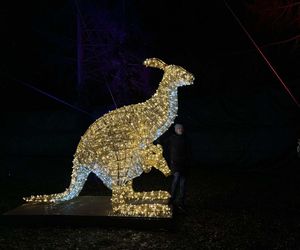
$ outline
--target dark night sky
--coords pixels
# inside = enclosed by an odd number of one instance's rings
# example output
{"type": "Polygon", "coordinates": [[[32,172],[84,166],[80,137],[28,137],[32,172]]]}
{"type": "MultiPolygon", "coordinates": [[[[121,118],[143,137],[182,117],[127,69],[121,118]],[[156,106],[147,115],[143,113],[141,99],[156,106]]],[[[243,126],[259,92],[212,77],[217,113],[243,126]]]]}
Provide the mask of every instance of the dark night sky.
{"type": "MultiPolygon", "coordinates": [[[[129,56],[133,55],[135,64],[140,66],[146,57],[159,57],[168,63],[179,64],[194,73],[196,77],[195,86],[184,91],[190,97],[197,98],[206,95],[217,95],[229,92],[251,91],[261,86],[262,81],[265,86],[284,91],[280,84],[222,1],[210,1],[206,3],[197,3],[193,1],[99,1],[89,1],[90,6],[96,6],[98,13],[108,15],[105,25],[110,22],[119,27],[116,32],[127,32],[127,41],[113,46],[117,53],[129,56]]],[[[48,105],[58,108],[52,100],[21,85],[21,82],[30,84],[42,90],[71,103],[76,102],[77,60],[77,27],[76,18],[78,14],[84,16],[86,24],[90,28],[87,13],[91,16],[96,15],[87,8],[88,4],[74,0],[61,2],[57,1],[29,2],[21,2],[11,1],[7,6],[3,6],[1,12],[3,37],[1,43],[2,56],[1,71],[6,80],[2,82],[2,94],[17,99],[19,104],[48,105]]],[[[285,68],[288,62],[280,63],[284,60],[297,60],[286,52],[286,47],[266,49],[266,54],[284,79],[293,81],[298,78],[297,71],[285,68]]],[[[228,2],[259,44],[265,44],[282,39],[278,35],[263,33],[253,29],[249,12],[242,3],[235,5],[228,2]]],[[[139,95],[139,99],[129,98],[127,102],[135,102],[147,98],[156,88],[156,82],[150,81],[150,91],[139,95]]],[[[112,101],[106,90],[102,86],[95,98],[101,99],[108,103],[112,101]]],[[[295,85],[290,87],[296,97],[300,100],[300,96],[296,91],[295,85]]],[[[95,44],[101,40],[92,40],[95,44]]],[[[101,70],[95,73],[101,75],[101,70]]],[[[121,99],[123,94],[118,94],[121,99]]],[[[101,28],[101,22],[97,28],[101,28]]],[[[289,38],[288,34],[283,38],[289,38]]],[[[116,37],[113,41],[120,39],[116,37]]],[[[155,69],[151,73],[155,74],[155,69]]]]}
{"type": "MultiPolygon", "coordinates": [[[[1,8],[1,29],[3,34],[1,42],[1,104],[7,110],[13,110],[13,104],[17,104],[17,110],[54,109],[71,108],[52,98],[58,98],[62,101],[91,112],[102,106],[113,107],[113,100],[108,90],[108,86],[119,105],[142,101],[150,97],[156,89],[161,73],[154,69],[144,69],[143,60],[148,57],[159,57],[168,63],[181,65],[196,75],[195,86],[180,90],[182,100],[222,100],[226,103],[231,102],[233,109],[239,113],[243,105],[249,112],[256,113],[259,106],[280,106],[283,112],[292,113],[293,120],[298,115],[299,109],[267,65],[228,9],[223,1],[209,1],[199,3],[195,1],[70,1],[40,1],[23,2],[11,1],[1,8]],[[78,86],[78,52],[77,16],[81,17],[82,44],[95,47],[94,52],[83,51],[81,74],[86,78],[82,80],[81,90],[78,86]],[[86,30],[98,29],[95,36],[86,34],[86,30]],[[256,103],[250,104],[256,98],[256,103]]],[[[266,6],[257,4],[259,11],[253,12],[255,5],[247,5],[247,1],[242,1],[238,4],[228,1],[231,7],[258,44],[263,46],[274,42],[288,39],[297,34],[299,25],[286,25],[288,17],[277,16],[276,22],[268,20],[277,14],[271,15],[268,8],[264,14],[261,10],[266,6]]],[[[300,100],[298,64],[299,49],[294,42],[279,45],[263,47],[264,52],[296,98],[300,100]]]]}
{"type": "MultiPolygon", "coordinates": [[[[146,68],[141,64],[147,57],[157,57],[169,64],[177,64],[192,72],[196,78],[194,85],[179,90],[179,116],[190,130],[196,133],[200,142],[195,149],[203,161],[225,164],[234,162],[243,166],[250,162],[255,162],[259,159],[272,159],[278,162],[278,157],[284,158],[288,152],[295,152],[296,142],[300,132],[300,110],[264,61],[223,1],[91,1],[70,0],[68,1],[37,1],[23,2],[11,1],[1,6],[1,85],[1,105],[3,112],[36,111],[65,110],[77,117],[83,110],[94,116],[98,116],[114,108],[113,97],[118,106],[144,101],[154,93],[162,74],[159,70],[146,68]],[[81,26],[78,33],[78,18],[81,26]]],[[[284,1],[278,0],[245,1],[227,1],[285,82],[296,99],[300,101],[299,48],[296,39],[290,39],[299,34],[298,12],[279,8],[284,1]],[[289,39],[288,42],[273,44],[289,39]]],[[[36,133],[35,128],[29,127],[38,118],[27,118],[29,129],[16,136],[18,142],[31,133],[36,133]]],[[[15,120],[8,116],[6,128],[20,130],[21,124],[12,124],[15,120]]],[[[57,123],[52,123],[53,130],[57,129],[57,123]]]]}

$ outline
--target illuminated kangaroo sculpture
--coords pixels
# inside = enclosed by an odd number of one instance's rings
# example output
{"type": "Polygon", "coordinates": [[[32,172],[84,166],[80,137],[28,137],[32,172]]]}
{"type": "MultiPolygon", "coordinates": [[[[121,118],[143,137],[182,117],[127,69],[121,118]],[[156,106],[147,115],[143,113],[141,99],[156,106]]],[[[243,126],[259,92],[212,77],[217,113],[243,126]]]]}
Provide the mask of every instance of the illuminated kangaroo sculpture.
{"type": "Polygon", "coordinates": [[[155,58],[151,58],[144,61],[144,66],[162,69],[164,73],[163,77],[155,94],[149,99],[141,103],[125,106],[109,112],[96,120],[86,131],[79,143],[73,161],[73,168],[70,186],[64,192],[55,194],[45,195],[39,195],[22,198],[28,202],[57,202],[69,200],[79,195],[89,174],[93,172],[101,179],[106,186],[112,190],[112,205],[114,213],[130,216],[145,216],[150,217],[163,216],[167,217],[171,214],[169,206],[165,202],[164,204],[155,202],[155,200],[167,200],[170,196],[168,192],[164,191],[140,192],[134,192],[132,185],[132,180],[140,175],[144,172],[149,172],[153,166],[167,176],[171,173],[162,153],[162,147],[152,143],[169,128],[172,124],[177,115],[178,105],[178,99],[177,88],[180,86],[193,84],[194,76],[181,67],[174,65],[167,65],[162,60],[155,58]],[[139,200],[138,204],[133,202],[139,200]]]}

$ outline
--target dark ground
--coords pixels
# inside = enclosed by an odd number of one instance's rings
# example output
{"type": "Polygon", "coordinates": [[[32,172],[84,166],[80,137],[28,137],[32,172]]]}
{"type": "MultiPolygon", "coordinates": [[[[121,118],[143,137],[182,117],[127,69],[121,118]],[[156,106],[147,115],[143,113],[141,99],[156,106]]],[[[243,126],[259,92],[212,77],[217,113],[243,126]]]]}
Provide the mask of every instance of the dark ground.
{"type": "MultiPolygon", "coordinates": [[[[170,230],[151,229],[147,230],[140,230],[124,227],[120,228],[73,226],[30,227],[22,226],[0,226],[0,249],[162,249],[300,249],[300,215],[300,208],[299,159],[295,159],[293,154],[293,159],[277,169],[258,171],[228,169],[200,166],[193,166],[192,173],[189,177],[187,196],[187,214],[175,214],[175,227],[170,230]]],[[[32,166],[35,172],[17,173],[2,179],[0,183],[0,191],[2,198],[0,205],[0,212],[3,213],[22,204],[21,197],[31,194],[56,192],[64,190],[69,181],[69,172],[60,170],[69,165],[72,159],[66,158],[37,158],[23,157],[18,159],[6,160],[2,165],[21,163],[32,166]],[[41,163],[46,170],[55,165],[56,170],[49,172],[41,172],[41,163]]],[[[158,172],[152,170],[150,174],[146,174],[134,180],[135,190],[167,189],[170,184],[171,178],[165,178],[158,172]]],[[[103,184],[91,175],[80,195],[110,195],[110,190],[106,189],[103,184]]]]}

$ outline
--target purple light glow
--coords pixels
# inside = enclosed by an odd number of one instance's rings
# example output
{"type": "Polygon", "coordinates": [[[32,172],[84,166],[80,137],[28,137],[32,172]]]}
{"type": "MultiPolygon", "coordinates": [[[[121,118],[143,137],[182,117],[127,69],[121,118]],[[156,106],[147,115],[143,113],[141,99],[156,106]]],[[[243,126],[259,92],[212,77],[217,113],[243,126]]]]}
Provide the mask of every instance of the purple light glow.
{"type": "Polygon", "coordinates": [[[86,3],[78,4],[75,0],[77,12],[77,76],[77,88],[80,98],[86,99],[85,105],[89,106],[96,105],[99,100],[100,93],[96,92],[102,92],[101,97],[106,93],[106,102],[110,101],[114,103],[115,108],[124,105],[140,101],[151,95],[151,88],[148,82],[148,76],[141,62],[144,60],[144,48],[140,47],[142,36],[138,30],[140,28],[127,25],[125,19],[121,21],[117,19],[122,19],[122,15],[118,9],[106,9],[91,3],[86,3]]]}

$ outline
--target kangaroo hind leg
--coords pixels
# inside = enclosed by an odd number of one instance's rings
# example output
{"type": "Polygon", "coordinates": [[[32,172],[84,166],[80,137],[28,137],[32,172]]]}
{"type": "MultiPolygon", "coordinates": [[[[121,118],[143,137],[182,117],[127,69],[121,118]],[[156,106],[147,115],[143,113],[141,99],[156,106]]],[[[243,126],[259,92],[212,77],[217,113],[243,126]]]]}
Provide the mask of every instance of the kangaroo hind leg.
{"type": "Polygon", "coordinates": [[[65,192],[46,195],[39,195],[27,197],[22,198],[28,202],[46,202],[44,203],[52,202],[56,202],[69,200],[77,196],[78,196],[84,185],[90,172],[91,172],[87,167],[81,166],[74,166],[73,168],[70,186],[64,191],[65,192]]]}

